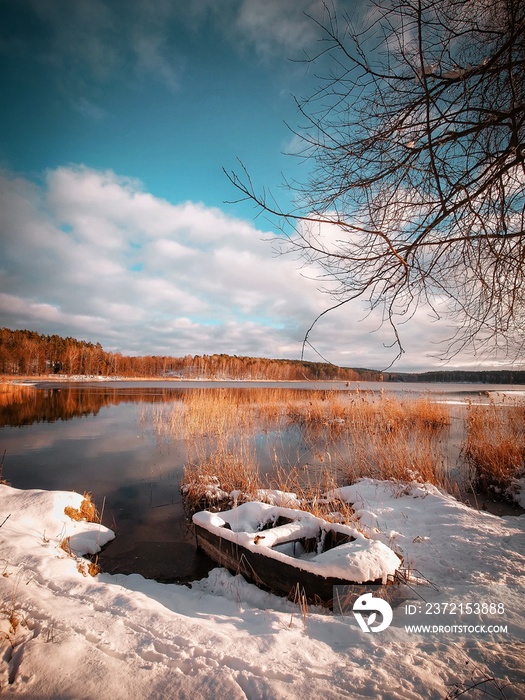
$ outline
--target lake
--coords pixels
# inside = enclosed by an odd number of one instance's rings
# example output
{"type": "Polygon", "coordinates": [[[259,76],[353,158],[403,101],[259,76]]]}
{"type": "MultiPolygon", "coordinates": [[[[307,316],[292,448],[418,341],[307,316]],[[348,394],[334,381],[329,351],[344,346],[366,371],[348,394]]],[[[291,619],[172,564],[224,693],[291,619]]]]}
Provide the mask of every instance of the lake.
{"type": "MultiPolygon", "coordinates": [[[[14,487],[28,489],[72,490],[91,493],[99,509],[103,509],[103,523],[116,531],[117,537],[99,557],[102,568],[111,573],[136,573],[163,581],[189,581],[203,576],[215,565],[203,554],[196,551],[192,532],[185,513],[180,491],[182,473],[187,457],[187,444],[181,435],[161,436],[151,418],[157,409],[182,403],[195,390],[243,391],[249,389],[276,389],[294,392],[329,391],[352,397],[356,392],[377,393],[382,391],[397,396],[428,396],[436,401],[451,402],[452,408],[447,469],[455,473],[461,442],[460,413],[468,401],[485,403],[500,392],[523,392],[525,387],[463,384],[423,384],[364,382],[347,384],[343,382],[279,382],[133,381],[77,383],[45,381],[15,402],[4,401],[0,408],[0,456],[4,454],[3,477],[14,487]]],[[[316,470],[323,461],[322,446],[304,442],[304,434],[292,425],[278,431],[260,430],[253,437],[260,470],[268,474],[274,469],[276,457],[282,464],[316,470]]]]}

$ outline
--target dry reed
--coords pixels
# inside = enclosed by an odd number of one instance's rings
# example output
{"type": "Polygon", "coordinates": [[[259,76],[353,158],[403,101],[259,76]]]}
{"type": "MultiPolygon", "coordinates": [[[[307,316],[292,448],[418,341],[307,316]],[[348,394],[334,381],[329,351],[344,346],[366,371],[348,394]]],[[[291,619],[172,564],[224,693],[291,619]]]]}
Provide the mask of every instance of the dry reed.
{"type": "Polygon", "coordinates": [[[346,524],[351,524],[360,529],[359,521],[351,504],[334,495],[326,496],[336,490],[340,485],[330,470],[321,470],[316,475],[308,474],[296,467],[291,469],[278,469],[270,486],[283,492],[295,494],[297,500],[291,500],[287,503],[287,507],[301,509],[309,512],[318,517],[330,522],[336,522],[346,524]]]}
{"type": "MultiPolygon", "coordinates": [[[[381,394],[380,398],[358,395],[352,399],[345,414],[340,415],[343,423],[337,423],[339,438],[338,453],[336,459],[336,473],[344,475],[345,481],[351,483],[362,477],[396,480],[442,483],[444,477],[442,466],[444,461],[442,439],[443,431],[450,425],[450,414],[447,406],[435,403],[424,397],[402,400],[381,394]]],[[[333,437],[333,426],[329,437],[333,437]]]]}
{"type": "MultiPolygon", "coordinates": [[[[177,439],[183,441],[186,451],[186,463],[181,487],[190,509],[207,505],[222,509],[232,502],[230,496],[233,490],[238,498],[250,498],[261,488],[269,487],[298,493],[301,506],[323,516],[329,516],[334,507],[321,496],[339,485],[367,476],[383,479],[414,480],[441,483],[443,458],[441,439],[450,422],[449,408],[425,397],[401,400],[383,394],[379,396],[365,392],[308,391],[273,389],[201,389],[190,392],[174,404],[152,405],[150,419],[159,440],[177,439]],[[264,478],[260,473],[254,435],[271,430],[282,436],[292,426],[299,428],[310,459],[304,470],[300,464],[282,466],[280,453],[275,449],[273,475],[264,478]]],[[[351,519],[351,513],[345,513],[344,518],[351,519]]]]}
{"type": "Polygon", "coordinates": [[[190,393],[181,405],[176,406],[169,417],[170,429],[173,435],[184,440],[187,458],[182,481],[182,488],[186,505],[190,511],[203,507],[220,508],[229,503],[230,493],[237,492],[237,498],[250,498],[261,487],[252,435],[254,429],[255,403],[244,400],[241,394],[220,390],[198,390],[190,393]]]}
{"type": "Polygon", "coordinates": [[[513,479],[519,478],[525,474],[525,406],[499,406],[491,405],[471,405],[468,410],[467,423],[467,435],[464,447],[464,455],[471,471],[471,480],[475,487],[482,490],[489,490],[505,495],[512,483],[513,479]]]}
{"type": "Polygon", "coordinates": [[[350,435],[346,455],[341,457],[339,466],[346,474],[347,480],[351,483],[363,477],[391,480],[429,482],[436,484],[442,483],[444,477],[443,468],[443,454],[442,445],[438,437],[421,428],[401,424],[393,428],[383,427],[374,429],[369,427],[350,435]]]}
{"type": "Polygon", "coordinates": [[[64,513],[73,520],[77,521],[98,522],[100,521],[98,512],[95,504],[91,499],[91,493],[84,493],[82,501],[78,510],[69,505],[64,508],[64,513]]]}

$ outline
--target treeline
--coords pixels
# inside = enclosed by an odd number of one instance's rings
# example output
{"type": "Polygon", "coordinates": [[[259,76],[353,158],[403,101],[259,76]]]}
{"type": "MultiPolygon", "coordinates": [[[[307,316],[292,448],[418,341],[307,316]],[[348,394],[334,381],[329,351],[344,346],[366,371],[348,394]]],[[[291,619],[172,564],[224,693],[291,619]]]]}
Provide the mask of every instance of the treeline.
{"type": "Polygon", "coordinates": [[[383,381],[413,382],[466,383],[507,384],[525,384],[525,370],[449,370],[431,371],[419,373],[405,373],[383,372],[383,381]]]}
{"type": "Polygon", "coordinates": [[[149,355],[145,356],[129,356],[104,351],[101,344],[55,335],[44,335],[31,331],[0,328],[0,374],[18,376],[65,375],[153,378],[276,380],[395,381],[400,382],[451,382],[509,384],[525,384],[525,370],[450,370],[415,373],[385,372],[368,369],[338,367],[333,364],[295,360],[243,357],[220,354],[177,357],[149,355]]]}
{"type": "Polygon", "coordinates": [[[181,358],[166,356],[129,356],[104,351],[99,342],[95,344],[70,337],[64,338],[57,335],[45,335],[26,330],[12,330],[3,327],[0,331],[0,374],[18,376],[65,375],[177,378],[243,379],[252,380],[262,379],[277,380],[333,380],[350,381],[379,379],[379,373],[369,370],[356,370],[338,367],[327,363],[306,362],[296,360],[241,357],[222,354],[186,356],[181,358]]]}

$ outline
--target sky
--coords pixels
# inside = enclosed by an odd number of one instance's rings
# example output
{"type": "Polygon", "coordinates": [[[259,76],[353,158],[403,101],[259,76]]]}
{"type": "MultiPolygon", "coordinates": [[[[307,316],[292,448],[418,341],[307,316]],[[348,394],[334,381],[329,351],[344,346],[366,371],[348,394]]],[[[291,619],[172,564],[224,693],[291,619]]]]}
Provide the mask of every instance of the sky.
{"type": "MultiPolygon", "coordinates": [[[[237,201],[240,195],[223,172],[247,168],[256,188],[269,190],[285,209],[293,199],[285,183],[303,177],[308,166],[294,155],[294,130],[301,122],[294,97],[308,96],[318,83],[313,67],[300,59],[318,49],[319,29],[307,14],[320,19],[324,8],[319,0],[78,0],[0,0],[0,84],[3,96],[0,115],[0,326],[101,342],[105,350],[133,354],[227,354],[299,359],[305,334],[317,315],[333,303],[318,277],[320,272],[292,255],[280,255],[278,222],[260,215],[251,203],[237,201]]],[[[359,301],[323,316],[312,331],[304,357],[352,367],[386,368],[396,356],[391,331],[359,301]]],[[[443,349],[439,342],[451,335],[451,328],[422,308],[400,328],[405,354],[394,366],[399,370],[425,370],[442,366],[436,358],[443,349]]],[[[459,354],[447,367],[484,367],[480,359],[459,354]]],[[[339,0],[339,5],[354,10],[360,3],[339,0]]]]}

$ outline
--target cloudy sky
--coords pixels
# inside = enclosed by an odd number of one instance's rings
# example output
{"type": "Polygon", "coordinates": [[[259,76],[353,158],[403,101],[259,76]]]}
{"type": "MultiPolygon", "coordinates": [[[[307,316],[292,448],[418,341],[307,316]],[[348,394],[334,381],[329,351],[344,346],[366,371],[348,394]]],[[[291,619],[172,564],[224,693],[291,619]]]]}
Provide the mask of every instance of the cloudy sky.
{"type": "MultiPolygon", "coordinates": [[[[236,169],[241,158],[257,186],[269,188],[286,208],[291,194],[281,184],[299,177],[304,164],[286,153],[293,149],[293,128],[301,122],[292,96],[308,95],[316,83],[313,68],[295,60],[315,48],[319,33],[305,11],[319,18],[323,3],[313,0],[0,0],[0,78],[2,91],[0,157],[0,325],[84,338],[125,354],[228,354],[299,358],[303,336],[316,316],[331,303],[312,270],[290,255],[277,255],[275,239],[279,229],[247,203],[230,203],[239,196],[221,169],[236,169]]],[[[384,368],[395,356],[388,331],[358,303],[323,317],[310,335],[313,346],[328,360],[346,366],[384,368]]],[[[401,331],[406,352],[396,369],[428,369],[437,366],[438,341],[451,333],[422,309],[401,331]]],[[[478,366],[478,359],[460,355],[452,365],[478,366]]],[[[320,359],[309,347],[305,359],[320,359]]]]}

